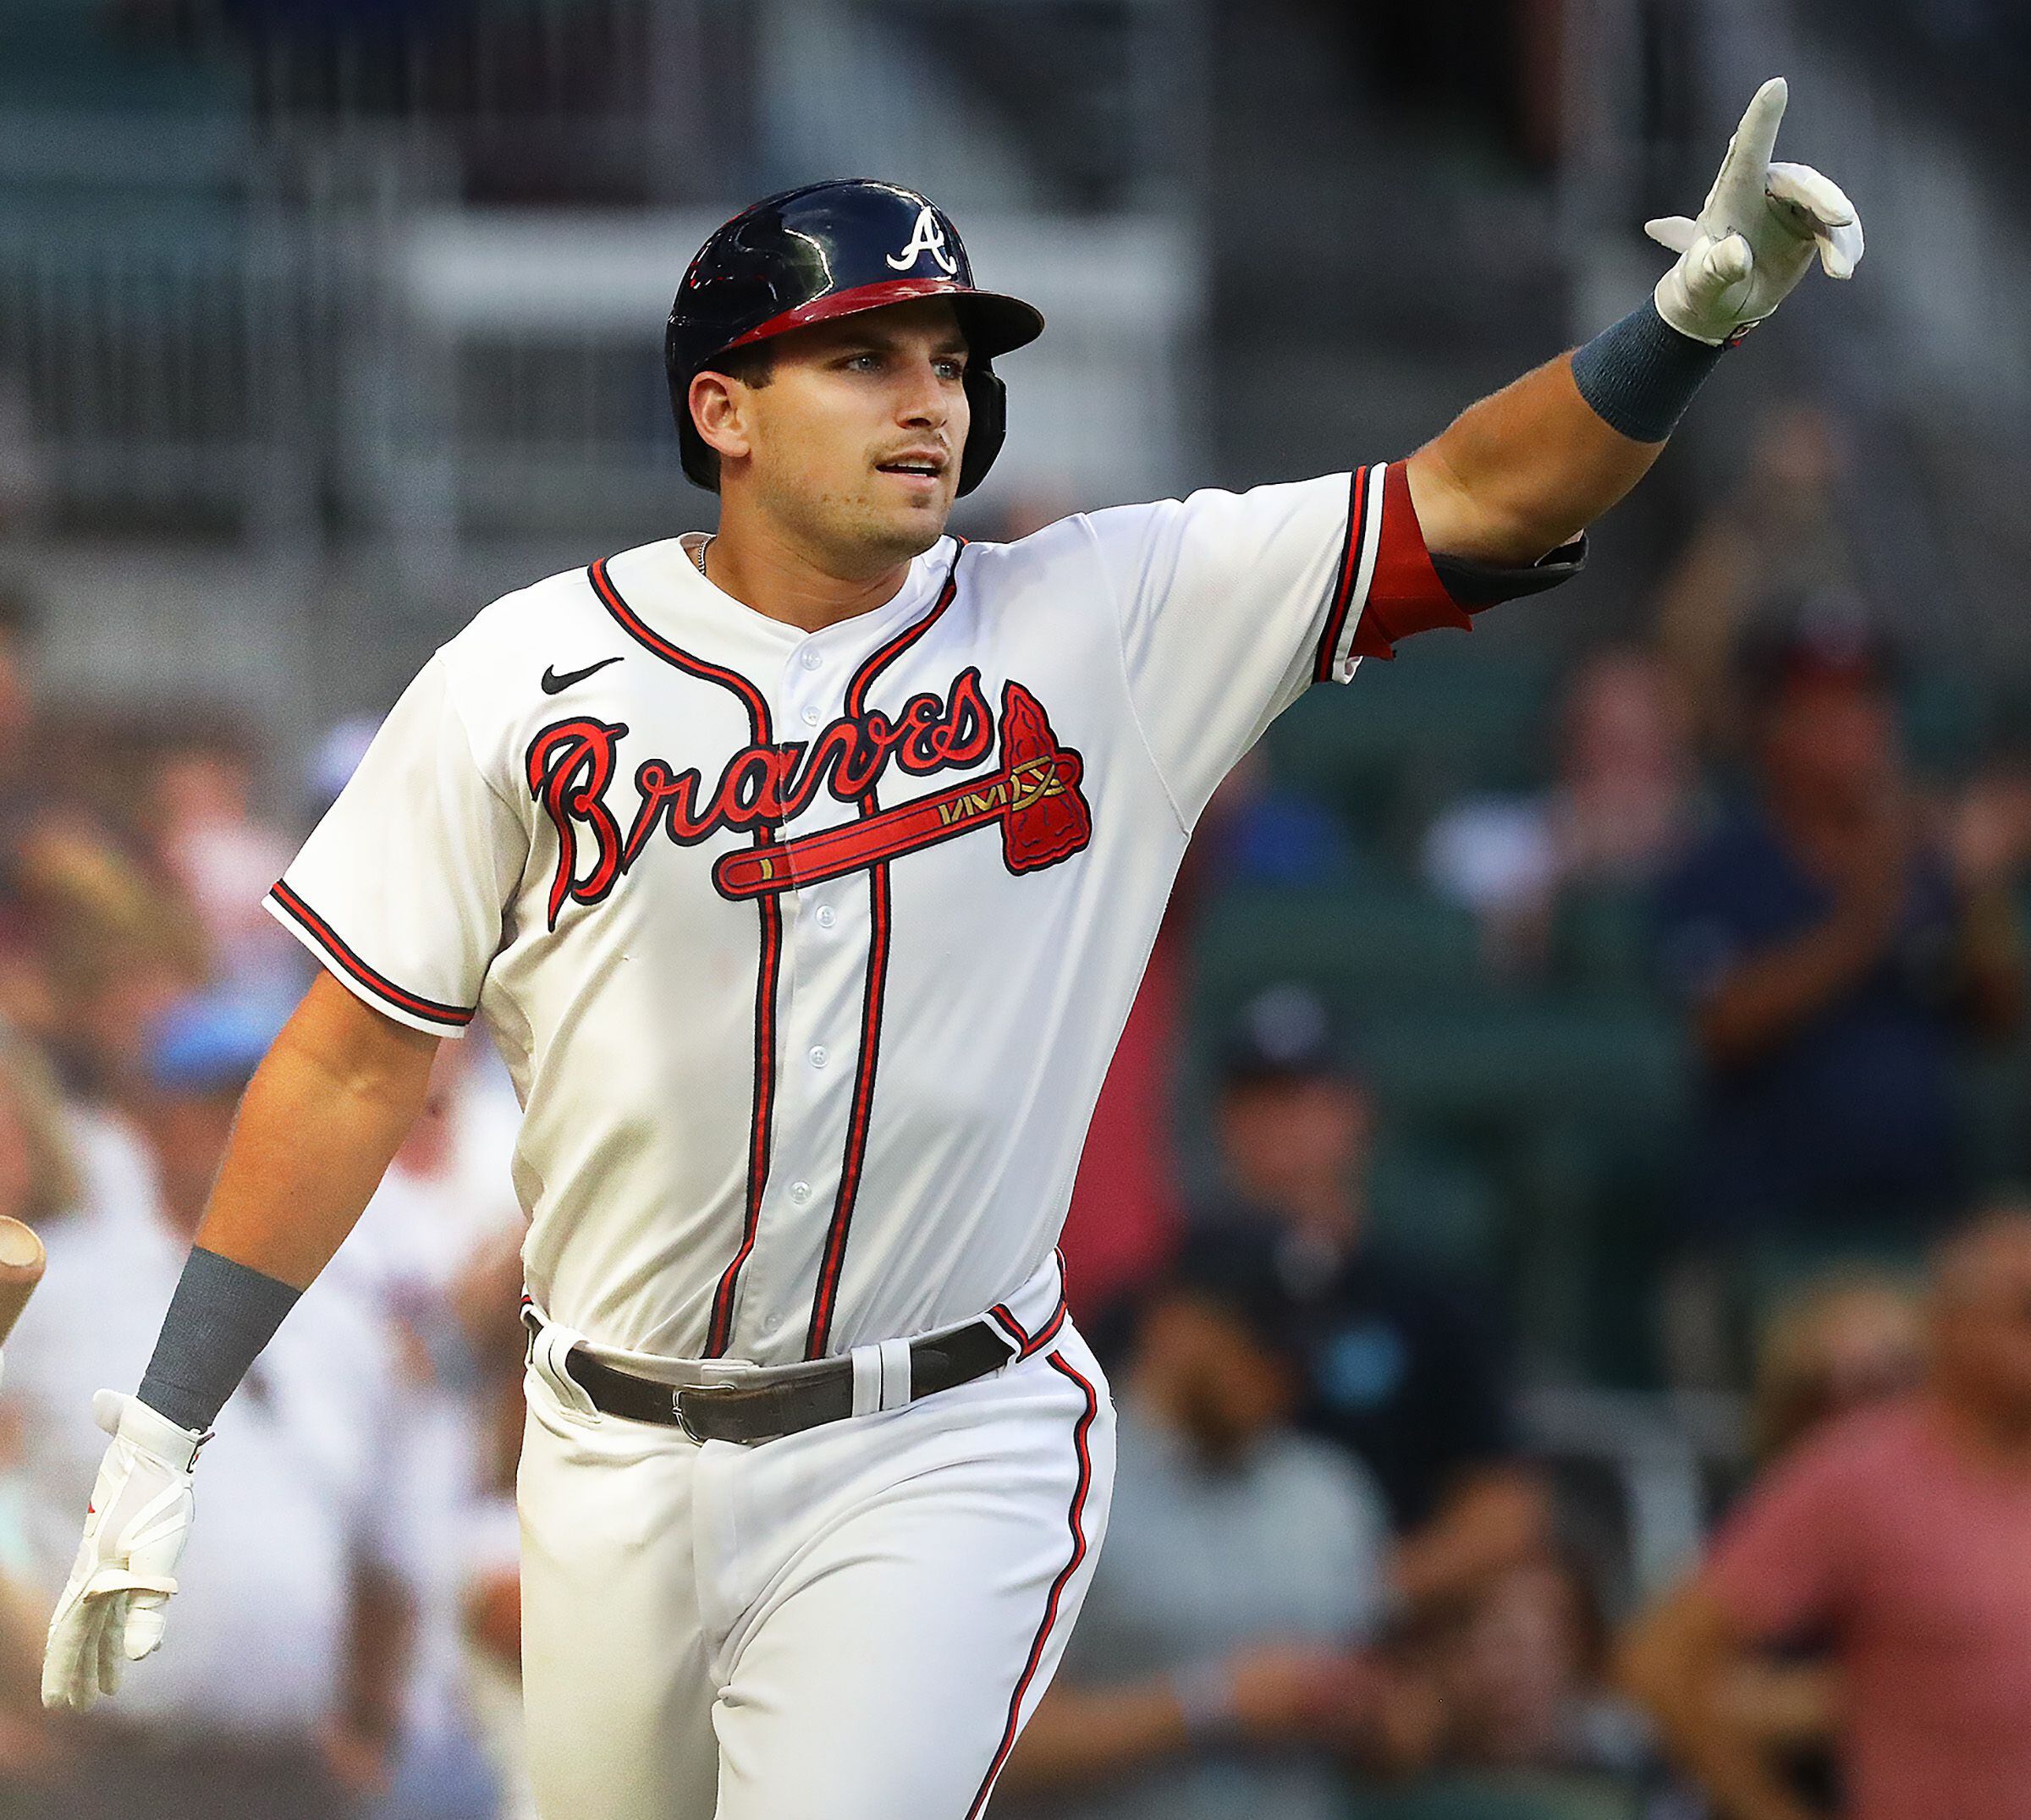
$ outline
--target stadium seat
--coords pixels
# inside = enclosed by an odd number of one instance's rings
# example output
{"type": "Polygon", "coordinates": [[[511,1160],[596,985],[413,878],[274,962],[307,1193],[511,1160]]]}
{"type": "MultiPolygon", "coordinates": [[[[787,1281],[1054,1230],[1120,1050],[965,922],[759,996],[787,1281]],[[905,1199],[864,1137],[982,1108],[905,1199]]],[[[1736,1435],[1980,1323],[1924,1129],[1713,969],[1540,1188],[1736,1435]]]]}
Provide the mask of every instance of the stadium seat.
{"type": "Polygon", "coordinates": [[[1676,1020],[1643,1004],[1612,1001],[1593,1003],[1550,1000],[1374,1016],[1362,1020],[1360,1044],[1384,1105],[1422,1128],[1473,1130],[1490,1125],[1526,1128],[1564,1117],[1599,1132],[1646,1141],[1676,1123],[1686,1101],[1689,1061],[1683,1033],[1676,1020]]]}
{"type": "Polygon", "coordinates": [[[1374,1237],[1395,1251],[1414,1254],[1462,1276],[1488,1275],[1506,1239],[1504,1189],[1482,1159],[1463,1149],[1426,1146],[1385,1138],[1372,1164],[1367,1185],[1368,1229],[1374,1237]]]}
{"type": "Polygon", "coordinates": [[[1312,984],[1351,1020],[1360,1021],[1373,1009],[1411,1003],[1429,1005],[1479,997],[1489,991],[1481,965],[1477,927],[1469,914],[1410,885],[1390,883],[1366,886],[1274,890],[1250,888],[1230,892],[1207,907],[1194,933],[1197,1011],[1217,1031],[1255,991],[1288,980],[1312,984]]]}
{"type": "Polygon", "coordinates": [[[1503,648],[1494,652],[1473,649],[1471,640],[1434,637],[1390,663],[1368,663],[1351,688],[1313,690],[1275,723],[1267,741],[1275,773],[1369,825],[1408,839],[1446,802],[1469,790],[1525,788],[1541,778],[1547,757],[1541,729],[1551,681],[1551,666],[1543,656],[1503,648]]]}
{"type": "Polygon", "coordinates": [[[1637,1820],[1639,1810],[1637,1796],[1603,1778],[1519,1772],[1507,1774],[1448,1774],[1400,1791],[1358,1793],[1349,1807],[1349,1820],[1637,1820]]]}

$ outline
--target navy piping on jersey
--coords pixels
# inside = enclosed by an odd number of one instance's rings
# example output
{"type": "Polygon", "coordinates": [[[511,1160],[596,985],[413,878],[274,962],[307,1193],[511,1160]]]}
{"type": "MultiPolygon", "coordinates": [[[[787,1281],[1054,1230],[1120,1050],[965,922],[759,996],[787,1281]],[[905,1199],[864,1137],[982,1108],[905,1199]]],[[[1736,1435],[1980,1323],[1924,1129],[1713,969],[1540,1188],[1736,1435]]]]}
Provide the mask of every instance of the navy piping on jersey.
{"type": "MultiPolygon", "coordinates": [[[[704,1357],[720,1357],[729,1344],[740,1274],[753,1249],[770,1165],[776,1068],[778,992],[782,947],[781,907],[773,893],[757,898],[761,923],[761,942],[757,975],[751,1126],[743,1232],[740,1246],[724,1270],[715,1293],[704,1357]]],[[[768,705],[758,688],[746,676],[693,656],[651,629],[630,608],[611,580],[606,558],[592,564],[586,574],[596,595],[624,630],[657,656],[688,674],[728,690],[742,701],[749,715],[752,743],[764,746],[773,743],[768,705]]],[[[775,842],[775,828],[763,823],[754,829],[754,844],[765,847],[775,842]]]]}
{"type": "Polygon", "coordinates": [[[471,1022],[475,1009],[441,1003],[407,991],[366,963],[286,882],[278,881],[268,893],[272,900],[322,949],[346,976],[388,1003],[425,1020],[449,1028],[464,1028],[471,1022]]]}
{"type": "Polygon", "coordinates": [[[1317,646],[1313,674],[1315,683],[1332,680],[1358,576],[1362,571],[1370,541],[1368,531],[1368,493],[1371,486],[1382,484],[1380,469],[1357,468],[1351,477],[1347,526],[1324,631],[1317,646]]]}
{"type": "Polygon", "coordinates": [[[1065,1589],[1087,1555],[1089,1547],[1083,1526],[1084,1509],[1092,1483],[1092,1462],[1088,1437],[1099,1407],[1097,1388],[1055,1351],[1047,1355],[1045,1363],[1076,1384],[1083,1394],[1084,1405],[1072,1432],[1078,1470],[1067,1515],[1071,1543],[1069,1559],[1051,1584],[1042,1619],[1011,1696],[1001,1740],[966,1814],[966,1820],[977,1820],[1019,1733],[1021,1704],[1040,1664],[1049,1636],[1059,1614],[1065,1589]]]}
{"type": "MultiPolygon", "coordinates": [[[[871,926],[863,1001],[861,1042],[839,1185],[824,1244],[806,1336],[806,1359],[823,1358],[828,1346],[848,1237],[862,1175],[878,1063],[891,934],[891,904],[889,862],[869,866],[871,926]]],[[[879,674],[941,617],[956,594],[956,569],[966,542],[961,539],[945,580],[931,609],[868,657],[851,679],[843,701],[844,714],[856,720],[865,712],[867,694],[879,674]]],[[[863,820],[879,808],[872,784],[859,800],[858,813],[863,820]]]]}

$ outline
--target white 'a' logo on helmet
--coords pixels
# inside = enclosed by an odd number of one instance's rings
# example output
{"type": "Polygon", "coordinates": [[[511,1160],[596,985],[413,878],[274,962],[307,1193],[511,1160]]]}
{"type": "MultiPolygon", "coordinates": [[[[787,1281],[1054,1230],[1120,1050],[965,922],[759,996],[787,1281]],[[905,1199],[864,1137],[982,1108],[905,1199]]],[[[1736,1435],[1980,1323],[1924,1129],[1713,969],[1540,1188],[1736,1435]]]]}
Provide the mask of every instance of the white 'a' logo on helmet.
{"type": "Polygon", "coordinates": [[[900,253],[885,256],[885,262],[898,272],[911,270],[923,253],[928,252],[947,277],[957,274],[957,263],[947,252],[944,237],[930,206],[927,205],[919,211],[910,239],[900,253]]]}

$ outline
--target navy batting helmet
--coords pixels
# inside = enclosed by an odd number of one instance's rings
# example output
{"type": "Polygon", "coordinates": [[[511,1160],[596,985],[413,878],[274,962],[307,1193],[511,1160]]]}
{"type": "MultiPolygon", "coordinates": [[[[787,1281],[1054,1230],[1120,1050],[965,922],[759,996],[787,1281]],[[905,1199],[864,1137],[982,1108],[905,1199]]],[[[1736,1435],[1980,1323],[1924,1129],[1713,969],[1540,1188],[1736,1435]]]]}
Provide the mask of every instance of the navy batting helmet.
{"type": "Polygon", "coordinates": [[[965,385],[971,409],[971,426],[960,459],[957,492],[968,493],[985,476],[1000,448],[1005,429],[1005,388],[991,367],[993,357],[1036,339],[1044,324],[1038,311],[1013,297],[977,289],[959,233],[945,213],[916,191],[870,179],[834,179],[790,190],[757,203],[718,229],[699,250],[681,281],[667,325],[665,357],[684,470],[700,487],[717,491],[717,461],[691,420],[687,397],[692,378],[728,352],[806,325],[922,297],[951,298],[969,347],[965,385]]]}

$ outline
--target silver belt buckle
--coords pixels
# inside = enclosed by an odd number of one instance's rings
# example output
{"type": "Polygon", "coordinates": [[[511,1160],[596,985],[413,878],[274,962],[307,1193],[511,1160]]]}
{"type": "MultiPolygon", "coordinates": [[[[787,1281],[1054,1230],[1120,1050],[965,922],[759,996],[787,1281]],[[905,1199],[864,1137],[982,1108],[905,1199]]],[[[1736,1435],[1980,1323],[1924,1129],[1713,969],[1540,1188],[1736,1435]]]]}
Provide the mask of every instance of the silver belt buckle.
{"type": "Polygon", "coordinates": [[[702,1433],[693,1427],[687,1412],[685,1400],[687,1396],[709,1395],[713,1391],[735,1388],[735,1381],[729,1379],[723,1383],[673,1387],[672,1408],[680,1431],[691,1439],[702,1444],[714,1438],[702,1433]]]}

